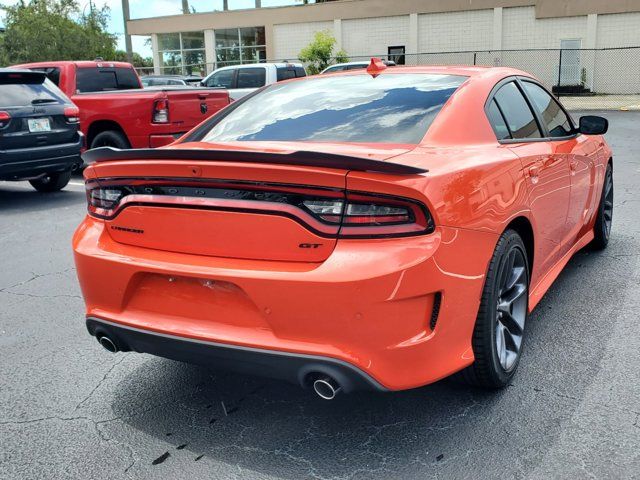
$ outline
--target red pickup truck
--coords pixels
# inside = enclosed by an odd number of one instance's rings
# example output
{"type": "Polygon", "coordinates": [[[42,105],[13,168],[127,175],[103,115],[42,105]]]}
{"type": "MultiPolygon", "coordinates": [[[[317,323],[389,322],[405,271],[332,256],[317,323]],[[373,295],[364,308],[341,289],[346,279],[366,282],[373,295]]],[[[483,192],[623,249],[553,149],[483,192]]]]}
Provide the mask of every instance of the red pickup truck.
{"type": "Polygon", "coordinates": [[[156,90],[144,90],[135,69],[129,63],[93,61],[53,61],[18,65],[14,67],[42,71],[79,107],[81,129],[86,138],[86,147],[91,148],[109,146],[120,148],[151,148],[167,145],[225,106],[230,103],[228,92],[224,90],[187,87],[156,90]]]}

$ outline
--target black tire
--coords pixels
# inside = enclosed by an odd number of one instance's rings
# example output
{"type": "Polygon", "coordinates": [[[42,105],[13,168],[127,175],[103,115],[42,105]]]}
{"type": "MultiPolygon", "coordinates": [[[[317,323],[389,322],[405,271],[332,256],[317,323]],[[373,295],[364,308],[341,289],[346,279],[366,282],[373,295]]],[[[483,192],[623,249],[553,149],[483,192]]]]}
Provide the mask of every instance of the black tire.
{"type": "Polygon", "coordinates": [[[73,172],[69,171],[48,174],[38,179],[28,181],[37,191],[47,193],[61,190],[66,187],[70,180],[73,172]]]}
{"type": "Polygon", "coordinates": [[[503,233],[498,242],[489,266],[472,339],[472,346],[475,358],[474,363],[459,373],[458,377],[468,384],[485,388],[501,388],[508,385],[517,368],[522,352],[526,322],[528,317],[529,269],[527,253],[523,241],[517,232],[510,229],[503,233]],[[505,313],[504,300],[512,297],[517,301],[517,315],[513,303],[506,308],[512,313],[505,313]],[[520,275],[512,290],[506,288],[517,275],[520,275]],[[516,336],[509,332],[512,329],[519,332],[519,345],[516,336]],[[508,344],[517,351],[517,355],[509,351],[508,344]],[[499,334],[504,350],[498,347],[499,334]],[[504,354],[501,360],[498,353],[499,348],[504,354]],[[498,307],[499,303],[504,307],[502,313],[498,307]],[[504,358],[506,366],[501,363],[504,358]],[[507,270],[512,273],[507,276],[507,270]]]}
{"type": "Polygon", "coordinates": [[[112,147],[122,149],[129,149],[130,145],[128,140],[126,136],[121,132],[113,130],[107,130],[109,131],[104,131],[96,135],[91,142],[90,149],[102,147],[112,147]]]}
{"type": "Polygon", "coordinates": [[[594,228],[594,238],[589,247],[594,250],[604,250],[608,245],[610,238],[613,215],[613,203],[614,193],[612,165],[610,163],[606,169],[601,197],[594,228]]]}

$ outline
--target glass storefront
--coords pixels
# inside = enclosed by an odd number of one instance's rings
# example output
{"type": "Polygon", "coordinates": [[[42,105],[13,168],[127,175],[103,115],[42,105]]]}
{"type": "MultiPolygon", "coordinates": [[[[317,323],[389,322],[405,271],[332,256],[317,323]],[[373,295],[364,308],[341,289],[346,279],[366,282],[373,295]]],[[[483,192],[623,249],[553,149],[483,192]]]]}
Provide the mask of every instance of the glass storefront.
{"type": "Polygon", "coordinates": [[[158,43],[160,63],[160,70],[162,74],[206,75],[205,55],[204,32],[195,32],[189,32],[162,34],[158,34],[158,43]]]}
{"type": "Polygon", "coordinates": [[[189,32],[158,34],[158,46],[161,74],[204,75],[213,69],[229,65],[266,62],[265,27],[243,27],[243,28],[221,29],[214,30],[215,42],[215,65],[206,65],[204,32],[189,32]]]}
{"type": "Polygon", "coordinates": [[[215,30],[216,68],[224,66],[238,64],[257,63],[266,61],[265,31],[265,27],[243,27],[245,28],[222,29],[215,30]]]}

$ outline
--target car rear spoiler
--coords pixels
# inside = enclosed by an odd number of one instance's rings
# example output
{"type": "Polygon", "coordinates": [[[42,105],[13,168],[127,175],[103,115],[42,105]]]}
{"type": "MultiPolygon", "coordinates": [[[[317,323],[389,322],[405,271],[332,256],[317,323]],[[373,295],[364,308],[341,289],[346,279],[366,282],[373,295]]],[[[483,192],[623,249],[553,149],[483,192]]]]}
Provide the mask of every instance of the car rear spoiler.
{"type": "Polygon", "coordinates": [[[232,150],[206,149],[131,149],[123,150],[110,147],[102,147],[84,152],[82,157],[86,165],[95,162],[130,160],[178,160],[193,161],[200,160],[218,162],[257,163],[264,163],[286,165],[320,167],[400,175],[406,175],[426,173],[428,170],[401,164],[350,156],[308,151],[298,151],[290,153],[278,153],[232,150]]]}
{"type": "Polygon", "coordinates": [[[26,69],[0,68],[0,83],[4,84],[21,83],[42,83],[46,77],[45,73],[41,71],[30,70],[26,69]]]}

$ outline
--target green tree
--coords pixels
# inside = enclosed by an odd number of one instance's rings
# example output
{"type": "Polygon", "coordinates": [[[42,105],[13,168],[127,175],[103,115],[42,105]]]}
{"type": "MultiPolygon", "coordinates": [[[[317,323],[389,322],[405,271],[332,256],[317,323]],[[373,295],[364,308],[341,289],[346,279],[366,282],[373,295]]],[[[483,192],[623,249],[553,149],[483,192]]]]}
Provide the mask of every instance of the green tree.
{"type": "MultiPolygon", "coordinates": [[[[150,57],[143,58],[139,53],[133,52],[132,59],[132,63],[134,67],[145,68],[149,68],[153,67],[153,59],[150,57]]],[[[127,55],[125,51],[121,50],[116,50],[113,57],[105,58],[105,60],[111,60],[121,62],[128,62],[127,55]]]]}
{"type": "Polygon", "coordinates": [[[9,64],[9,60],[6,54],[6,50],[4,46],[4,32],[0,30],[0,67],[5,66],[9,64]]]}
{"type": "Polygon", "coordinates": [[[109,14],[109,7],[91,8],[86,14],[80,11],[78,3],[74,0],[20,0],[16,5],[0,7],[4,11],[6,31],[0,41],[0,60],[8,64],[43,61],[66,60],[90,60],[97,57],[114,58],[117,40],[115,35],[110,34],[106,31],[109,14]]]}
{"type": "Polygon", "coordinates": [[[329,66],[333,60],[337,63],[349,62],[346,52],[342,49],[334,53],[334,48],[337,42],[335,38],[330,31],[319,31],[314,34],[314,40],[299,53],[299,60],[307,64],[307,71],[312,75],[320,72],[329,66]]]}

